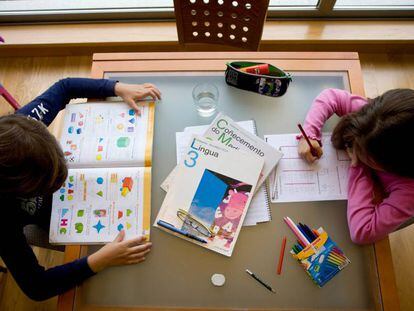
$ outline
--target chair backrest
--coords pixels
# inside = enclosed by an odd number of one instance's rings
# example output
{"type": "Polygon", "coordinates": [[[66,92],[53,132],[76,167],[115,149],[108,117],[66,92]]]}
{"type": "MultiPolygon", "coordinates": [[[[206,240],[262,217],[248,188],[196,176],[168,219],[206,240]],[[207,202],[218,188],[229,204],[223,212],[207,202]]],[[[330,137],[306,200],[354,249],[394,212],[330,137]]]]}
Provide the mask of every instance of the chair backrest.
{"type": "Polygon", "coordinates": [[[181,45],[201,44],[213,44],[230,46],[239,49],[255,51],[258,49],[268,8],[269,0],[174,0],[175,13],[177,24],[177,29],[179,41],[181,45]]]}

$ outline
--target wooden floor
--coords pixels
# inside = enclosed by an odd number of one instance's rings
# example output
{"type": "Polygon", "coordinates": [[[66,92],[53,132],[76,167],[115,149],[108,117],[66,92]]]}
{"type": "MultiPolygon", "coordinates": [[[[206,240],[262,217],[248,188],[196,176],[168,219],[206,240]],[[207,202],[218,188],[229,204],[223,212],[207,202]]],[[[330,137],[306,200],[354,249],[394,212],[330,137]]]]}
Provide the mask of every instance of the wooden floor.
{"type": "MultiPolygon", "coordinates": [[[[91,64],[91,58],[86,56],[77,56],[73,57],[46,57],[24,58],[0,58],[0,81],[16,98],[21,103],[26,103],[46,89],[50,85],[59,79],[71,76],[88,77],[91,64]]],[[[389,89],[396,88],[414,88],[414,54],[360,54],[361,63],[364,77],[366,94],[369,97],[374,97],[389,89]]],[[[394,234],[390,237],[397,282],[402,311],[412,311],[414,304],[414,269],[411,269],[411,258],[414,258],[414,225],[394,234]]],[[[40,303],[33,302],[24,296],[9,275],[5,277],[0,274],[0,282],[4,283],[0,304],[0,311],[19,311],[56,310],[56,298],[40,303]]],[[[61,253],[34,248],[41,263],[47,266],[52,266],[62,262],[63,258],[61,253]]],[[[0,115],[11,112],[4,100],[0,98],[0,115]]],[[[0,283],[0,291],[2,287],[0,283]]]]}

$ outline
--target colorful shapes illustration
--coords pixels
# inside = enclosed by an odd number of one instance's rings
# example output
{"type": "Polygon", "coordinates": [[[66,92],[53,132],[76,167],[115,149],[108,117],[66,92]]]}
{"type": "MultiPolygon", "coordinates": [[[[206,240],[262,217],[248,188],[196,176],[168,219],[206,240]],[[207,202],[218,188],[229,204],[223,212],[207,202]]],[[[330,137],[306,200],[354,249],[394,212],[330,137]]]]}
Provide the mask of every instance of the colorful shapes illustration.
{"type": "Polygon", "coordinates": [[[68,195],[67,198],[69,201],[73,200],[73,195],[68,195]]]}
{"type": "Polygon", "coordinates": [[[128,222],[127,221],[126,226],[126,227],[128,231],[131,227],[131,224],[128,222]]]}
{"type": "Polygon", "coordinates": [[[129,146],[130,142],[130,138],[128,137],[121,137],[117,139],[117,147],[121,148],[125,148],[129,146]]]}
{"type": "Polygon", "coordinates": [[[104,139],[105,138],[99,138],[99,143],[101,143],[104,139]]]}
{"type": "Polygon", "coordinates": [[[97,149],[99,151],[97,152],[102,152],[103,150],[103,146],[99,145],[97,149]]]}
{"type": "Polygon", "coordinates": [[[98,191],[96,194],[101,197],[103,197],[103,191],[98,191]]]}
{"type": "Polygon", "coordinates": [[[96,124],[99,124],[103,122],[104,118],[102,115],[97,115],[99,116],[96,116],[95,120],[96,124]]]}
{"type": "Polygon", "coordinates": [[[120,113],[119,116],[121,116],[123,119],[125,117],[125,113],[120,113]]]}
{"type": "Polygon", "coordinates": [[[64,227],[68,225],[68,219],[64,218],[63,217],[60,221],[60,226],[64,227]]]}
{"type": "Polygon", "coordinates": [[[60,193],[65,193],[65,189],[63,188],[61,188],[60,191],[60,193]]]}
{"type": "Polygon", "coordinates": [[[83,217],[84,215],[84,210],[78,210],[77,215],[79,217],[83,217]]]}
{"type": "Polygon", "coordinates": [[[76,118],[76,113],[72,113],[71,116],[71,122],[75,122],[76,118]]]}
{"type": "Polygon", "coordinates": [[[102,177],[98,177],[96,181],[98,184],[102,184],[104,180],[102,177]]]}
{"type": "Polygon", "coordinates": [[[63,208],[62,210],[61,217],[63,217],[67,214],[69,210],[67,208],[63,208]]]}
{"type": "Polygon", "coordinates": [[[73,189],[68,189],[68,193],[71,194],[75,193],[74,192],[73,189]]]}
{"type": "Polygon", "coordinates": [[[123,216],[123,212],[122,211],[118,211],[118,219],[122,218],[123,216]]]}
{"type": "Polygon", "coordinates": [[[68,183],[68,187],[71,188],[73,188],[74,184],[72,183],[68,183]]]}
{"type": "Polygon", "coordinates": [[[128,121],[132,124],[136,123],[135,122],[135,118],[132,118],[128,121]]]}
{"type": "Polygon", "coordinates": [[[58,198],[62,201],[64,201],[64,195],[62,195],[58,198]]]}
{"type": "Polygon", "coordinates": [[[68,127],[68,132],[69,134],[73,133],[74,129],[74,128],[75,127],[72,126],[68,127]]]}
{"type": "Polygon", "coordinates": [[[79,113],[80,118],[83,118],[85,116],[81,113],[79,113]]]}
{"type": "Polygon", "coordinates": [[[71,142],[70,149],[74,151],[77,150],[77,145],[76,144],[72,144],[71,142]]]}
{"type": "Polygon", "coordinates": [[[118,180],[117,175],[118,174],[114,173],[112,174],[111,174],[110,178],[110,182],[113,183],[117,183],[118,180]]]}
{"type": "Polygon", "coordinates": [[[100,220],[99,220],[97,224],[92,227],[96,229],[99,234],[101,230],[107,226],[105,226],[103,225],[100,220]]]}
{"type": "Polygon", "coordinates": [[[80,126],[83,126],[84,122],[83,124],[83,121],[82,121],[78,122],[79,127],[80,126]]]}
{"type": "Polygon", "coordinates": [[[74,176],[69,176],[69,180],[72,184],[74,181],[74,176]]]}
{"type": "Polygon", "coordinates": [[[119,130],[122,130],[124,127],[125,126],[121,123],[120,122],[117,126],[118,131],[119,130]]]}
{"type": "Polygon", "coordinates": [[[134,116],[135,115],[135,111],[133,109],[129,109],[129,111],[128,112],[130,116],[134,116]]]}
{"type": "Polygon", "coordinates": [[[120,231],[123,230],[124,226],[121,224],[119,224],[117,228],[119,232],[120,231]]]}
{"type": "Polygon", "coordinates": [[[96,159],[97,161],[101,161],[102,160],[102,156],[103,155],[100,154],[96,155],[96,159]]]}
{"type": "Polygon", "coordinates": [[[125,177],[122,181],[121,195],[125,197],[126,197],[128,193],[132,190],[133,184],[133,179],[130,177],[125,177]]]}
{"type": "Polygon", "coordinates": [[[81,134],[82,131],[81,128],[78,128],[76,131],[77,134],[81,134]]]}
{"type": "Polygon", "coordinates": [[[128,127],[127,130],[127,132],[134,132],[134,127],[128,127]]]}
{"type": "Polygon", "coordinates": [[[64,153],[64,157],[65,155],[66,157],[72,155],[72,153],[68,151],[65,151],[64,153]]]}
{"type": "Polygon", "coordinates": [[[98,210],[94,210],[93,213],[96,217],[106,217],[107,213],[108,212],[104,209],[96,209],[98,210]]]}
{"type": "Polygon", "coordinates": [[[76,223],[75,226],[76,233],[82,233],[83,231],[83,227],[84,229],[83,223],[76,223]]]}
{"type": "Polygon", "coordinates": [[[126,214],[128,218],[132,213],[132,210],[131,209],[127,209],[126,214]]]}
{"type": "Polygon", "coordinates": [[[60,228],[59,233],[62,234],[66,234],[67,233],[67,229],[65,228],[60,228]]]}

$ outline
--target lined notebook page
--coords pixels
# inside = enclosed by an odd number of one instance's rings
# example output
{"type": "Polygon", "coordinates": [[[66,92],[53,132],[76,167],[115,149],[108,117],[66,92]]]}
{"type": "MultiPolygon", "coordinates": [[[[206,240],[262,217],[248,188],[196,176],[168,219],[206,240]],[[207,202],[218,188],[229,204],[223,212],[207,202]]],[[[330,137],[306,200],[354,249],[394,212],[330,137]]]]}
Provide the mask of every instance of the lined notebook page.
{"type": "Polygon", "coordinates": [[[290,202],[313,201],[338,200],[347,200],[347,194],[348,172],[350,160],[345,151],[337,150],[332,146],[330,133],[322,133],[323,156],[313,164],[309,164],[300,157],[297,152],[297,148],[298,142],[296,138],[296,134],[265,135],[265,139],[270,145],[279,150],[284,154],[273,173],[269,177],[271,193],[271,199],[273,203],[290,202]]]}
{"type": "MultiPolygon", "coordinates": [[[[271,221],[271,215],[267,191],[265,183],[260,188],[256,193],[252,200],[244,221],[243,226],[252,226],[258,224],[256,223],[271,221]]],[[[195,126],[191,127],[186,127],[183,132],[176,132],[176,141],[177,163],[179,163],[188,145],[190,139],[193,134],[203,135],[206,130],[207,130],[208,126],[195,126]]],[[[237,122],[237,123],[246,130],[256,135],[257,133],[254,121],[252,120],[237,122]]]]}

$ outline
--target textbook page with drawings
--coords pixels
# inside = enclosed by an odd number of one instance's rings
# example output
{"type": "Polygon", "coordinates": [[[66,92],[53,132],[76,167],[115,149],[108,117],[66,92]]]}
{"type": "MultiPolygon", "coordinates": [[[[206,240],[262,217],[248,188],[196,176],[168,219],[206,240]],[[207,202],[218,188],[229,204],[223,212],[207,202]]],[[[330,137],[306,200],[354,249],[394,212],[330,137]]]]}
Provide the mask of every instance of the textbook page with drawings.
{"type": "Polygon", "coordinates": [[[125,230],[127,238],[145,234],[149,239],[150,225],[151,166],[154,116],[154,102],[138,102],[141,114],[137,114],[124,102],[106,102],[68,105],[65,112],[63,128],[60,142],[69,167],[67,180],[53,196],[49,241],[54,244],[97,244],[111,242],[121,230],[125,230]]]}
{"type": "Polygon", "coordinates": [[[186,154],[177,167],[174,182],[170,184],[168,191],[155,221],[154,226],[174,235],[226,256],[231,256],[255,189],[257,185],[259,176],[264,164],[263,158],[258,157],[245,153],[241,153],[211,141],[203,137],[194,135],[190,140],[186,150],[186,154]],[[173,232],[157,224],[161,220],[168,223],[176,228],[190,233],[207,242],[202,243],[178,233],[173,232]],[[199,222],[195,227],[188,224],[191,219],[195,219],[199,222]],[[184,212],[186,221],[178,216],[184,212]],[[200,228],[208,229],[200,232],[200,228]],[[238,161],[233,160],[237,156],[238,161]]]}
{"type": "Polygon", "coordinates": [[[336,200],[347,200],[348,169],[351,161],[345,151],[335,149],[331,143],[331,133],[322,133],[323,156],[313,164],[309,164],[298,155],[297,149],[298,141],[296,138],[297,134],[264,135],[268,143],[281,151],[284,155],[269,178],[270,182],[271,198],[273,203],[290,202],[315,201],[336,200]]]}
{"type": "MultiPolygon", "coordinates": [[[[263,184],[254,195],[246,216],[244,220],[243,226],[252,226],[262,222],[267,222],[271,220],[271,212],[269,202],[269,197],[267,192],[266,185],[263,184]]],[[[201,135],[208,129],[208,125],[203,126],[196,126],[186,127],[183,132],[176,132],[176,145],[177,163],[179,163],[184,154],[192,135],[195,134],[201,135]]],[[[253,134],[257,135],[256,126],[254,120],[238,121],[237,124],[241,126],[241,127],[253,134]]],[[[168,191],[168,187],[174,175],[174,169],[167,177],[161,185],[162,190],[168,191]]]]}

